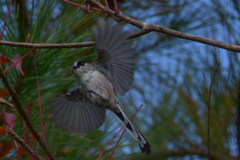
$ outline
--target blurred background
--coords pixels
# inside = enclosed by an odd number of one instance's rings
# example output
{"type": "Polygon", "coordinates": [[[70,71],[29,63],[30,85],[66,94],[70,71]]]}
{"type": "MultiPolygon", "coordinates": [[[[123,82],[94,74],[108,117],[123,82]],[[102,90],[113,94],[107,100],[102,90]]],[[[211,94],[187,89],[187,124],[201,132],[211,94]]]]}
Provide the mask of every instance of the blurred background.
{"type": "MultiPolygon", "coordinates": [[[[155,32],[144,35],[133,39],[133,47],[139,52],[139,59],[135,74],[133,87],[125,96],[118,99],[123,109],[130,118],[139,106],[144,105],[138,113],[133,122],[148,140],[152,147],[152,153],[149,157],[141,153],[136,141],[127,132],[123,137],[115,152],[113,159],[119,159],[138,160],[142,159],[161,160],[176,160],[180,159],[187,160],[193,159],[200,160],[208,159],[207,148],[211,148],[211,159],[227,160],[240,159],[240,59],[239,53],[155,32]],[[212,81],[211,95],[210,130],[210,146],[208,146],[207,126],[208,122],[208,102],[210,91],[210,85],[212,81]],[[216,72],[216,76],[213,82],[213,77],[216,72]]],[[[47,145],[53,153],[57,159],[95,159],[118,130],[122,126],[109,110],[104,125],[94,132],[82,133],[84,136],[66,132],[53,125],[49,120],[47,111],[49,99],[71,91],[78,86],[71,69],[74,61],[81,60],[97,63],[97,57],[93,47],[84,47],[80,48],[69,48],[39,49],[22,61],[22,68],[26,76],[22,76],[15,67],[6,73],[7,77],[18,93],[21,102],[24,107],[30,102],[34,101],[31,111],[31,121],[40,133],[39,114],[37,100],[37,88],[36,71],[33,66],[35,60],[39,80],[47,145]]],[[[200,0],[196,1],[188,0],[118,0],[119,9],[121,13],[141,21],[170,28],[182,32],[210,38],[232,44],[240,45],[240,0],[200,0]]],[[[92,26],[97,25],[97,19],[107,15],[94,11],[89,14],[83,13],[80,8],[58,0],[45,1],[26,0],[13,1],[13,3],[7,26],[2,40],[16,42],[41,43],[48,44],[84,42],[94,41],[92,34],[92,26]]],[[[24,56],[31,49],[0,45],[0,54],[12,59],[16,55],[24,56]]],[[[17,117],[14,129],[18,135],[23,136],[23,126],[16,111],[0,104],[2,108],[8,112],[14,113],[17,117]]],[[[0,0],[0,28],[2,28],[6,17],[9,1],[0,0]]],[[[107,159],[119,138],[119,134],[101,157],[107,159]]],[[[130,33],[134,33],[140,29],[129,24],[122,23],[124,29],[130,33]]],[[[36,142],[31,145],[39,154],[44,155],[40,146],[36,142]]],[[[4,159],[11,159],[16,158],[15,150],[13,149],[4,159]]],[[[10,140],[10,138],[1,134],[1,140],[10,140]]],[[[83,2],[74,0],[73,2],[85,4],[83,2]]],[[[27,159],[27,155],[23,154],[23,159],[27,159]]],[[[10,67],[10,63],[2,67],[10,67]]],[[[11,98],[6,99],[13,103],[11,98]]],[[[1,81],[1,87],[5,87],[1,81]]],[[[104,4],[103,0],[99,1],[104,4]]]]}

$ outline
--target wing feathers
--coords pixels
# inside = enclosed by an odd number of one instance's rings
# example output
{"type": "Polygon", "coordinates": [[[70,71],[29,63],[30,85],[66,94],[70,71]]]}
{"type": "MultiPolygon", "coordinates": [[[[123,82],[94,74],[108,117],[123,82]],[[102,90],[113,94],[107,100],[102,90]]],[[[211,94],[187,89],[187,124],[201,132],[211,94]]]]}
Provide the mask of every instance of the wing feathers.
{"type": "Polygon", "coordinates": [[[99,21],[99,26],[93,28],[95,40],[95,47],[99,57],[97,68],[100,72],[104,68],[105,75],[109,75],[108,79],[110,80],[114,87],[114,92],[116,96],[121,96],[125,94],[130,88],[132,84],[134,71],[137,59],[137,55],[134,49],[131,48],[131,43],[128,39],[127,41],[128,35],[122,32],[122,27],[118,24],[113,24],[112,20],[105,21],[101,18],[99,21]]]}
{"type": "Polygon", "coordinates": [[[65,94],[67,95],[63,95],[60,97],[54,98],[50,104],[51,108],[49,110],[50,113],[53,113],[53,117],[50,119],[53,121],[60,127],[69,131],[76,132],[86,132],[94,130],[98,128],[103,124],[105,117],[105,109],[101,108],[98,107],[88,102],[87,102],[80,100],[74,100],[73,102],[73,95],[65,94]]]}

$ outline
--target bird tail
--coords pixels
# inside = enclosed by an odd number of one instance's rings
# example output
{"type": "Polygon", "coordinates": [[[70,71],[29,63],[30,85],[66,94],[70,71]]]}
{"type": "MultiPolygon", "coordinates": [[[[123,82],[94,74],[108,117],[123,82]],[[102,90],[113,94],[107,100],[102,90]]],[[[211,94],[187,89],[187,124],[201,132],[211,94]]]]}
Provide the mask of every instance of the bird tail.
{"type": "Polygon", "coordinates": [[[118,120],[124,125],[127,130],[131,135],[138,143],[142,152],[142,153],[146,153],[148,156],[151,152],[150,148],[151,146],[147,140],[146,139],[134,125],[128,118],[117,103],[116,104],[120,112],[114,112],[117,116],[118,120]]]}

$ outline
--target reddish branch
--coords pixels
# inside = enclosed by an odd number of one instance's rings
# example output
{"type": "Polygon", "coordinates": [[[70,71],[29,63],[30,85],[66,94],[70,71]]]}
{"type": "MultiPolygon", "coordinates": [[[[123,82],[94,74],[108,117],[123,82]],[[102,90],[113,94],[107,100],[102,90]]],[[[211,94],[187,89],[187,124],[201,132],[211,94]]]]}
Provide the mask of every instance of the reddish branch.
{"type": "MultiPolygon", "coordinates": [[[[18,151],[17,145],[16,141],[11,134],[10,135],[12,136],[11,141],[12,139],[12,143],[16,153],[18,160],[21,160],[21,157],[18,151]]],[[[19,137],[17,134],[15,135],[19,137]]],[[[8,129],[7,130],[8,132],[8,129]]]]}
{"type": "Polygon", "coordinates": [[[3,28],[2,29],[0,37],[0,41],[1,41],[6,27],[7,25],[8,20],[10,13],[12,4],[12,0],[10,0],[10,1],[7,14],[5,19],[3,28]]]}
{"type": "Polygon", "coordinates": [[[42,112],[41,97],[40,92],[40,88],[38,74],[36,63],[35,58],[34,59],[34,65],[36,74],[37,84],[38,96],[38,100],[39,114],[40,119],[41,131],[42,138],[44,143],[46,143],[45,135],[45,131],[43,123],[42,112]]]}
{"type": "Polygon", "coordinates": [[[1,67],[0,68],[0,77],[1,77],[3,82],[6,86],[6,87],[8,90],[14,102],[15,102],[16,108],[20,114],[35,137],[36,139],[39,143],[43,149],[49,157],[50,159],[55,160],[54,156],[52,154],[49,150],[46,145],[42,140],[35,128],[34,128],[32,124],[28,118],[19,100],[18,96],[16,92],[12,87],[8,81],[8,80],[3,71],[1,67]]]}
{"type": "MultiPolygon", "coordinates": [[[[127,130],[123,128],[125,128],[123,125],[117,133],[115,133],[115,134],[110,141],[106,144],[104,148],[99,155],[96,160],[100,160],[104,152],[110,144],[123,129],[124,129],[124,130],[119,139],[112,152],[109,158],[111,158],[115,150],[119,143],[122,138],[122,137],[126,131],[127,130]]],[[[132,121],[135,117],[138,112],[139,112],[143,105],[141,105],[136,111],[133,116],[132,116],[130,120],[132,121]]]]}
{"type": "Polygon", "coordinates": [[[8,68],[3,72],[5,73],[13,67],[18,63],[23,60],[23,59],[35,51],[34,50],[33,48],[32,50],[28,52],[28,53],[23,56],[13,64],[8,68]]]}
{"type": "MultiPolygon", "coordinates": [[[[110,156],[109,156],[108,160],[111,160],[115,151],[121,140],[126,131],[126,129],[124,129],[124,130],[121,135],[113,149],[110,156]]],[[[134,114],[131,118],[130,120],[133,121],[133,120],[138,112],[139,112],[143,105],[141,105],[134,114]]],[[[121,129],[122,129],[126,127],[122,127],[121,129]]]]}
{"type": "MultiPolygon", "coordinates": [[[[82,8],[89,9],[87,7],[89,6],[83,5],[76,3],[66,0],[62,0],[62,1],[72,5],[80,7],[82,9],[82,8]]],[[[99,9],[95,8],[91,8],[91,10],[96,10],[94,11],[103,12],[99,9]]],[[[90,13],[85,11],[85,10],[81,10],[86,13],[90,13]]]]}

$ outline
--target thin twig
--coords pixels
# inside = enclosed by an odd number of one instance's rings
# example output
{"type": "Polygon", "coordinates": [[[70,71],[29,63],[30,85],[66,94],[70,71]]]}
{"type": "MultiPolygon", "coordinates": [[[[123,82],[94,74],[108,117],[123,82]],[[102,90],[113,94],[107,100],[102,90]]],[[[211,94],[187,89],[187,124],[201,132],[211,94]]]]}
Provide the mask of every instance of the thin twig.
{"type": "Polygon", "coordinates": [[[44,143],[46,143],[45,135],[44,124],[43,126],[42,111],[41,98],[40,91],[40,87],[39,83],[38,74],[36,63],[36,59],[35,58],[37,56],[34,56],[34,65],[36,74],[37,85],[38,93],[38,100],[39,114],[41,128],[41,132],[42,138],[44,143]]]}
{"type": "MultiPolygon", "coordinates": [[[[110,156],[109,156],[108,160],[111,160],[115,151],[121,140],[126,131],[126,130],[125,128],[118,140],[112,151],[110,156]]],[[[136,111],[133,116],[132,116],[130,120],[132,121],[135,117],[138,112],[139,112],[143,105],[141,105],[136,111]]]]}
{"type": "Polygon", "coordinates": [[[211,107],[210,109],[211,103],[211,94],[213,82],[214,80],[220,65],[220,63],[219,63],[215,72],[212,78],[212,80],[210,84],[210,86],[208,98],[208,104],[207,102],[208,110],[208,121],[207,130],[208,144],[208,158],[210,159],[211,152],[210,141],[210,113],[211,109],[210,111],[211,107]]]}
{"type": "MultiPolygon", "coordinates": [[[[41,97],[40,92],[40,88],[38,74],[36,63],[36,59],[35,58],[37,56],[34,56],[34,65],[36,74],[37,85],[38,95],[38,99],[39,115],[40,121],[41,131],[41,135],[44,143],[46,143],[45,132],[44,126],[43,123],[42,112],[41,97]]],[[[46,158],[49,159],[49,157],[46,158]]]]}
{"type": "Polygon", "coordinates": [[[114,134],[114,135],[108,142],[98,156],[96,160],[100,160],[104,152],[107,148],[112,142],[116,137],[124,128],[124,126],[122,126],[118,131],[118,132],[114,134]]]}
{"type": "Polygon", "coordinates": [[[108,1],[106,0],[104,0],[105,2],[106,7],[109,8],[108,1]]]}
{"type": "Polygon", "coordinates": [[[119,14],[119,10],[117,2],[117,0],[114,0],[114,10],[116,14],[119,14]]]}
{"type": "MultiPolygon", "coordinates": [[[[116,136],[126,127],[122,126],[117,133],[114,134],[114,135],[108,142],[105,146],[104,148],[100,153],[96,160],[100,160],[100,159],[102,156],[104,152],[111,143],[116,137],[116,136]]],[[[135,117],[138,112],[139,112],[143,105],[141,105],[136,111],[133,116],[132,116],[130,120],[132,121],[135,117]]],[[[126,130],[127,129],[125,129],[124,134],[126,130]]]]}
{"type": "Polygon", "coordinates": [[[7,127],[7,131],[12,137],[14,139],[19,143],[32,155],[34,156],[32,157],[34,157],[38,160],[44,160],[41,156],[36,153],[26,142],[25,144],[25,141],[18,136],[13,130],[12,128],[7,127]]]}
{"type": "Polygon", "coordinates": [[[0,45],[4,45],[17,47],[32,48],[37,48],[35,49],[40,48],[75,48],[82,47],[93,46],[94,42],[87,42],[75,43],[71,43],[55,44],[40,44],[28,43],[16,42],[4,41],[0,41],[0,45]]]}
{"type": "Polygon", "coordinates": [[[3,28],[2,29],[0,37],[0,41],[1,41],[4,34],[5,29],[7,25],[9,16],[11,11],[12,1],[13,0],[10,0],[10,1],[7,14],[5,19],[3,28]]]}
{"type": "Polygon", "coordinates": [[[19,154],[18,148],[19,149],[17,146],[17,144],[14,138],[12,136],[11,140],[12,139],[13,146],[16,152],[16,153],[18,160],[22,160],[21,156],[19,154]]]}
{"type": "Polygon", "coordinates": [[[16,108],[20,114],[35,137],[36,139],[39,143],[43,149],[50,158],[50,159],[55,160],[54,156],[52,154],[49,150],[46,145],[42,140],[35,128],[34,128],[32,124],[28,118],[24,110],[23,109],[18,97],[17,93],[16,92],[12,87],[8,81],[8,80],[4,73],[2,69],[2,67],[0,67],[0,77],[2,78],[3,82],[6,86],[6,87],[11,95],[12,98],[15,103],[16,107],[16,108]]]}
{"type": "MultiPolygon", "coordinates": [[[[124,129],[124,130],[120,136],[117,142],[112,150],[112,151],[109,157],[108,156],[108,160],[111,160],[115,151],[121,140],[126,131],[126,129],[124,129]]],[[[123,128],[122,126],[121,130],[123,128]]]]}
{"type": "MultiPolygon", "coordinates": [[[[40,48],[73,48],[84,47],[93,46],[94,44],[94,42],[86,42],[74,43],[70,43],[54,44],[40,44],[28,43],[16,42],[4,41],[0,41],[0,44],[10,46],[18,47],[33,48],[37,48],[35,49],[40,48]]],[[[130,34],[128,38],[130,39],[143,35],[147,33],[150,33],[142,30],[135,33],[131,34],[130,34]]]]}
{"type": "Polygon", "coordinates": [[[19,59],[13,64],[4,71],[4,73],[5,73],[13,67],[23,59],[34,51],[36,49],[33,49],[19,59]]]}
{"type": "MultiPolygon", "coordinates": [[[[69,4],[80,7],[82,5],[77,3],[76,3],[66,0],[61,0],[69,4]]],[[[95,8],[90,7],[92,8],[90,9],[100,12],[102,12],[102,10],[95,8]]]]}

